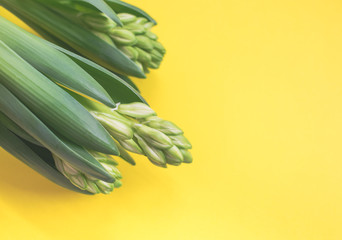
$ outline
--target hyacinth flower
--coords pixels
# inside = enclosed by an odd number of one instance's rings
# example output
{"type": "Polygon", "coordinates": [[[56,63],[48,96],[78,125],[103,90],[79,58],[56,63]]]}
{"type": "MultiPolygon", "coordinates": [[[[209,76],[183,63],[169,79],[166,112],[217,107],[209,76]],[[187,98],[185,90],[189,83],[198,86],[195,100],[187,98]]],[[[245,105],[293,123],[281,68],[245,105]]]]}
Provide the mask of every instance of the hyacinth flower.
{"type": "MultiPolygon", "coordinates": [[[[139,8],[118,0],[94,1],[62,0],[0,0],[0,4],[6,8],[26,23],[43,37],[48,40],[60,46],[81,54],[86,57],[110,70],[123,75],[144,78],[149,69],[155,69],[159,68],[166,50],[158,40],[157,35],[151,32],[151,28],[156,25],[156,21],[139,8]]],[[[128,82],[132,84],[130,80],[125,78],[128,82]]]]}
{"type": "Polygon", "coordinates": [[[183,131],[173,123],[159,118],[137,91],[119,77],[111,72],[91,61],[27,32],[0,16],[0,146],[10,153],[47,178],[63,187],[82,193],[94,194],[101,193],[108,194],[115,188],[121,186],[121,175],[118,169],[118,160],[122,159],[134,166],[135,162],[129,152],[145,155],[153,164],[163,167],[185,163],[190,163],[192,159],[190,152],[191,145],[183,135],[183,131]]]}

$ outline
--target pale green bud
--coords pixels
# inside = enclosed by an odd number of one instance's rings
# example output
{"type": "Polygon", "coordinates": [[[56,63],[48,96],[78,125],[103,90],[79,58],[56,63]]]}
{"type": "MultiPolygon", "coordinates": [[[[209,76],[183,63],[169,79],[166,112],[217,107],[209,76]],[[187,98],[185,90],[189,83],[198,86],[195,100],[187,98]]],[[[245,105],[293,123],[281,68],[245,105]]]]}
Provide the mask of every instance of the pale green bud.
{"type": "Polygon", "coordinates": [[[161,62],[159,62],[151,61],[148,66],[153,69],[158,69],[160,65],[161,62]]]}
{"type": "Polygon", "coordinates": [[[137,35],[145,34],[146,30],[142,25],[135,23],[131,23],[126,25],[125,24],[124,29],[126,29],[137,35]]]}
{"type": "Polygon", "coordinates": [[[121,139],[124,140],[133,138],[133,132],[132,128],[128,125],[114,118],[109,115],[98,113],[94,114],[93,114],[97,120],[101,122],[101,123],[112,136],[117,139],[121,139]]]}
{"type": "Polygon", "coordinates": [[[144,23],[143,26],[144,26],[146,30],[150,30],[154,25],[154,23],[150,22],[146,22],[148,23],[144,23]]]}
{"type": "Polygon", "coordinates": [[[173,144],[180,148],[185,149],[191,149],[192,147],[191,143],[189,142],[187,138],[184,137],[184,135],[178,135],[174,136],[169,136],[170,140],[171,139],[173,144]]]}
{"type": "Polygon", "coordinates": [[[118,140],[118,141],[122,147],[131,152],[139,154],[143,154],[143,152],[136,142],[132,139],[128,139],[130,140],[118,140]]]}
{"type": "Polygon", "coordinates": [[[166,164],[166,160],[164,155],[163,152],[153,147],[149,146],[145,140],[141,137],[139,135],[135,134],[135,136],[137,139],[140,146],[143,150],[145,154],[151,162],[159,166],[163,166],[166,164]]]}
{"type": "Polygon", "coordinates": [[[152,58],[153,61],[157,62],[161,62],[163,60],[163,56],[158,50],[154,49],[153,49],[150,54],[152,58]]]}
{"type": "Polygon", "coordinates": [[[138,60],[143,63],[147,63],[147,65],[150,61],[151,63],[152,58],[150,54],[143,50],[139,48],[135,48],[138,53],[138,60]]]}
{"type": "Polygon", "coordinates": [[[110,31],[110,36],[114,41],[115,42],[122,45],[128,46],[133,45],[138,42],[134,34],[128,30],[122,29],[112,29],[111,33],[110,31]]]}
{"type": "Polygon", "coordinates": [[[168,149],[167,149],[163,151],[166,159],[167,163],[173,165],[178,165],[182,163],[183,161],[183,156],[178,147],[174,146],[172,148],[168,149]]]}
{"type": "Polygon", "coordinates": [[[154,48],[153,41],[148,38],[149,37],[139,35],[137,36],[136,37],[136,41],[137,39],[136,46],[147,51],[151,51],[154,48]]]}
{"type": "Polygon", "coordinates": [[[105,14],[98,12],[92,12],[94,13],[90,13],[82,14],[80,17],[82,20],[88,27],[97,31],[104,32],[108,32],[116,26],[116,23],[105,15],[105,14]]]}
{"type": "Polygon", "coordinates": [[[140,124],[135,124],[134,127],[136,131],[148,144],[160,149],[167,149],[172,147],[174,145],[173,144],[169,137],[163,133],[157,130],[147,126],[140,124]]]}
{"type": "Polygon", "coordinates": [[[143,103],[137,102],[132,102],[134,103],[124,104],[120,104],[118,107],[117,111],[121,114],[136,118],[145,118],[156,114],[149,106],[143,103]]]}
{"type": "Polygon", "coordinates": [[[144,71],[144,67],[142,63],[138,61],[135,61],[136,65],[138,66],[141,71],[144,71]]]}
{"type": "Polygon", "coordinates": [[[144,24],[148,22],[148,20],[147,19],[142,17],[138,17],[134,22],[135,23],[143,25],[144,24]]]}
{"type": "Polygon", "coordinates": [[[186,163],[192,163],[193,159],[191,153],[188,151],[184,149],[180,149],[181,154],[182,152],[183,158],[183,162],[186,163]]]}
{"type": "Polygon", "coordinates": [[[97,181],[95,186],[99,188],[100,191],[104,194],[108,194],[112,192],[114,188],[114,183],[109,183],[102,181],[97,181]]]}
{"type": "Polygon", "coordinates": [[[155,34],[149,31],[148,30],[145,34],[145,36],[146,36],[152,40],[156,41],[158,38],[159,37],[155,34]]]}
{"type": "Polygon", "coordinates": [[[114,187],[117,188],[118,188],[122,186],[122,182],[120,180],[116,180],[114,183],[114,187]]]}
{"type": "Polygon", "coordinates": [[[166,52],[166,51],[162,44],[156,41],[152,41],[152,43],[155,49],[159,51],[161,54],[165,54],[166,52]]]}
{"type": "Polygon", "coordinates": [[[94,194],[97,194],[101,192],[99,188],[94,182],[88,181],[87,184],[88,182],[86,189],[84,190],[88,190],[86,191],[90,192],[94,194]]]}
{"type": "Polygon", "coordinates": [[[86,179],[81,175],[74,175],[76,176],[70,175],[69,178],[70,182],[76,186],[83,190],[86,190],[87,186],[88,186],[87,183],[86,179]]]}
{"type": "Polygon", "coordinates": [[[123,46],[118,48],[128,57],[133,60],[137,60],[139,55],[138,51],[133,47],[131,46],[123,46]]]}
{"type": "Polygon", "coordinates": [[[127,13],[121,13],[117,14],[117,15],[122,23],[125,24],[131,23],[137,20],[137,17],[131,14],[127,13]]]}
{"type": "Polygon", "coordinates": [[[92,31],[92,33],[104,41],[110,45],[115,47],[115,44],[114,43],[108,34],[100,32],[94,31],[92,31]]]}
{"type": "Polygon", "coordinates": [[[183,131],[177,126],[173,123],[169,121],[160,119],[161,118],[149,118],[143,123],[150,127],[160,131],[167,135],[178,135],[183,134],[183,131]]]}

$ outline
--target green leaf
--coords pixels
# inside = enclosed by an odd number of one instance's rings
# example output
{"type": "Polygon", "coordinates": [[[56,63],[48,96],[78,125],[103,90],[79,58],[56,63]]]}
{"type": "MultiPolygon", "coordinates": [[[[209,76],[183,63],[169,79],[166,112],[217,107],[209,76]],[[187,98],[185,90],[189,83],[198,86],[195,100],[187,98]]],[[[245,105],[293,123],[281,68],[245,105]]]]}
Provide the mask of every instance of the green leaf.
{"type": "Polygon", "coordinates": [[[48,43],[57,49],[62,52],[68,55],[93,77],[105,88],[112,99],[116,102],[126,103],[137,102],[147,103],[143,97],[131,86],[129,84],[113,73],[93,62],[89,60],[71,52],[56,45],[51,43],[48,43]]]}
{"type": "Polygon", "coordinates": [[[112,182],[115,181],[97,160],[81,147],[73,143],[61,139],[57,136],[24,105],[7,89],[0,83],[0,111],[2,112],[41,144],[55,154],[80,170],[90,175],[105,181],[112,182]]]}
{"type": "Polygon", "coordinates": [[[4,114],[5,113],[0,112],[0,124],[1,124],[14,133],[27,141],[39,146],[43,146],[35,139],[19,126],[4,114]]]}
{"type": "Polygon", "coordinates": [[[31,145],[30,146],[17,136],[5,127],[0,124],[0,146],[5,150],[24,163],[43,176],[62,187],[66,188],[73,191],[85,194],[91,194],[86,191],[83,191],[71,184],[69,180],[62,175],[55,167],[53,164],[53,160],[51,154],[44,149],[37,146],[35,152],[31,147],[36,148],[31,145]]]}
{"type": "Polygon", "coordinates": [[[4,44],[0,40],[0,83],[4,84],[7,88],[23,102],[35,114],[46,124],[57,132],[70,140],[88,148],[102,152],[112,154],[119,154],[114,142],[106,130],[102,126],[89,112],[67,93],[40,73],[4,44]]]}
{"type": "Polygon", "coordinates": [[[0,18],[0,40],[2,41],[24,59],[41,72],[54,80],[60,84],[97,100],[111,107],[116,107],[112,100],[102,86],[66,55],[46,44],[44,40],[27,32],[14,24],[1,17],[0,18]]]}
{"type": "Polygon", "coordinates": [[[30,0],[2,0],[4,7],[10,10],[13,9],[22,16],[38,25],[43,29],[69,45],[77,51],[113,71],[138,77],[145,78],[145,75],[141,69],[131,60],[118,49],[112,46],[99,38],[91,32],[76,24],[70,21],[63,16],[43,6],[37,2],[30,0]]]}
{"type": "Polygon", "coordinates": [[[137,7],[122,1],[118,0],[105,0],[110,7],[118,13],[129,13],[139,17],[143,17],[148,19],[149,21],[154,23],[156,25],[157,23],[153,18],[144,11],[141,9],[137,7]]]}

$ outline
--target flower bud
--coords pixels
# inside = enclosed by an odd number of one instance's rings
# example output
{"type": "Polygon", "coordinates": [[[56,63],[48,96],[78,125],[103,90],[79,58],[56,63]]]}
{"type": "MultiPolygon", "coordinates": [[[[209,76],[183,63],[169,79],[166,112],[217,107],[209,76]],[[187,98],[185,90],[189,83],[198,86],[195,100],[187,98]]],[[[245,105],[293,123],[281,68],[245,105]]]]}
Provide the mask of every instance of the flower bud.
{"type": "Polygon", "coordinates": [[[102,33],[103,32],[92,31],[92,33],[104,41],[110,45],[115,47],[115,45],[111,38],[110,38],[108,34],[102,33]]]}
{"type": "Polygon", "coordinates": [[[90,28],[100,32],[108,32],[116,26],[116,23],[105,15],[106,14],[95,12],[93,13],[86,13],[81,15],[80,17],[85,24],[90,28]]]}
{"type": "Polygon", "coordinates": [[[137,41],[136,46],[147,51],[151,51],[154,48],[153,41],[148,38],[149,37],[139,35],[137,36],[136,37],[137,41]]]}
{"type": "Polygon", "coordinates": [[[106,115],[98,113],[96,114],[94,114],[94,115],[98,121],[102,122],[101,123],[112,136],[117,139],[123,139],[121,140],[131,139],[133,136],[133,131],[131,127],[124,123],[116,119],[111,117],[110,115],[106,115]]]}
{"type": "Polygon", "coordinates": [[[156,41],[158,38],[159,37],[155,34],[149,31],[148,30],[145,34],[145,36],[146,36],[152,40],[156,41]]]}
{"type": "Polygon", "coordinates": [[[143,25],[146,30],[150,30],[154,25],[154,23],[152,22],[146,22],[148,23],[144,23],[143,25]]]}
{"type": "Polygon", "coordinates": [[[126,29],[137,35],[145,34],[146,30],[142,25],[135,23],[131,23],[126,25],[125,24],[124,29],[126,29]]]}
{"type": "Polygon", "coordinates": [[[111,193],[114,189],[114,183],[109,183],[102,181],[97,181],[96,184],[99,189],[103,194],[107,194],[111,193]]]}
{"type": "Polygon", "coordinates": [[[143,63],[147,63],[148,64],[152,59],[150,54],[143,50],[139,48],[135,48],[138,53],[138,60],[143,63]]]}
{"type": "Polygon", "coordinates": [[[115,42],[122,45],[128,46],[133,45],[138,42],[134,34],[128,30],[122,29],[112,29],[111,33],[110,31],[110,36],[114,41],[115,42]]]}
{"type": "Polygon", "coordinates": [[[169,121],[160,119],[159,118],[155,120],[153,119],[147,118],[149,119],[145,122],[143,123],[150,127],[158,130],[167,135],[178,135],[183,134],[183,131],[177,126],[173,123],[169,121]]]}
{"type": "Polygon", "coordinates": [[[118,48],[128,57],[133,60],[137,60],[139,55],[138,51],[133,47],[129,46],[123,46],[118,48]]]}
{"type": "Polygon", "coordinates": [[[184,149],[180,149],[181,154],[182,152],[183,158],[183,162],[186,163],[192,163],[193,159],[191,153],[188,151],[184,149]]]}
{"type": "Polygon", "coordinates": [[[178,135],[174,136],[169,136],[170,140],[171,139],[173,144],[180,148],[185,149],[191,149],[192,147],[191,143],[189,142],[187,138],[184,137],[184,135],[178,135]]]}
{"type": "Polygon", "coordinates": [[[178,147],[174,146],[172,148],[168,149],[167,149],[163,151],[166,159],[167,163],[173,165],[178,165],[182,163],[183,161],[183,156],[178,147]]]}
{"type": "Polygon", "coordinates": [[[116,180],[114,183],[114,188],[118,188],[122,186],[122,182],[120,180],[116,180]]]}
{"type": "Polygon", "coordinates": [[[81,175],[70,175],[69,178],[70,182],[79,188],[83,190],[86,190],[87,186],[87,182],[83,176],[81,175]]]}
{"type": "Polygon", "coordinates": [[[135,23],[143,25],[144,24],[148,22],[148,20],[147,19],[142,17],[138,17],[134,22],[135,23]]]}
{"type": "Polygon", "coordinates": [[[158,69],[160,65],[161,62],[157,61],[159,62],[151,61],[148,66],[153,69],[158,69]]]}
{"type": "Polygon", "coordinates": [[[124,104],[120,104],[118,107],[117,111],[121,114],[136,118],[145,118],[150,116],[155,115],[155,112],[147,105],[143,103],[137,102],[132,102],[134,103],[124,104]]]}
{"type": "Polygon", "coordinates": [[[157,51],[159,50],[153,49],[150,54],[152,58],[153,61],[157,62],[161,62],[163,59],[163,55],[159,52],[157,51]]]}
{"type": "Polygon", "coordinates": [[[173,144],[169,137],[163,133],[157,130],[147,126],[140,124],[135,124],[134,127],[136,131],[148,144],[160,149],[167,149],[172,147],[174,145],[173,144]]]}
{"type": "Polygon", "coordinates": [[[164,55],[166,52],[166,51],[162,44],[156,41],[152,41],[152,43],[154,47],[154,49],[155,49],[160,52],[160,53],[164,55]]]}
{"type": "Polygon", "coordinates": [[[121,13],[117,14],[118,17],[123,24],[126,24],[134,22],[137,18],[137,17],[131,14],[127,13],[121,13]]]}
{"type": "Polygon", "coordinates": [[[88,181],[87,183],[87,187],[83,190],[85,190],[94,194],[97,194],[101,192],[99,188],[95,183],[95,182],[88,181]]]}
{"type": "Polygon", "coordinates": [[[140,146],[143,150],[146,155],[151,162],[154,163],[159,166],[162,166],[166,164],[166,160],[164,155],[163,152],[155,148],[151,147],[147,144],[143,138],[136,134],[135,135],[135,136],[137,139],[140,146]]]}
{"type": "Polygon", "coordinates": [[[143,152],[136,142],[132,139],[128,139],[130,140],[118,140],[118,141],[122,147],[131,152],[139,154],[143,154],[143,152]]]}

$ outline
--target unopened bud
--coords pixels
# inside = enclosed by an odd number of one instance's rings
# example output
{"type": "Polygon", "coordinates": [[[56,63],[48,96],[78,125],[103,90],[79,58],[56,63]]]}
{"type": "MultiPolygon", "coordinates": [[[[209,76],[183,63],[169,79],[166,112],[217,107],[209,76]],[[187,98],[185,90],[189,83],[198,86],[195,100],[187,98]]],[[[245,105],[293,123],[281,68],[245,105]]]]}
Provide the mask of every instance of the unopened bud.
{"type": "Polygon", "coordinates": [[[163,133],[157,130],[147,126],[140,124],[135,124],[134,127],[136,131],[148,144],[160,149],[167,149],[172,147],[174,145],[173,144],[169,137],[163,133]]]}
{"type": "Polygon", "coordinates": [[[174,136],[169,136],[169,137],[172,141],[173,144],[180,148],[185,149],[191,149],[192,147],[191,143],[190,143],[186,137],[183,136],[185,135],[178,135],[174,136]]]}
{"type": "Polygon", "coordinates": [[[158,69],[160,65],[161,62],[157,61],[159,62],[151,61],[148,66],[153,69],[158,69]]]}
{"type": "Polygon", "coordinates": [[[183,134],[183,131],[177,126],[173,123],[169,121],[160,119],[161,118],[149,118],[143,123],[150,127],[158,130],[162,132],[167,135],[178,135],[183,134]]]}
{"type": "Polygon", "coordinates": [[[154,163],[159,166],[162,166],[166,164],[166,160],[164,155],[162,151],[159,150],[148,145],[146,141],[143,138],[136,134],[135,136],[137,139],[140,146],[143,150],[146,155],[151,162],[154,163]]]}
{"type": "Polygon", "coordinates": [[[131,46],[123,46],[118,48],[128,57],[133,60],[137,60],[139,55],[138,51],[133,47],[131,46]]]}
{"type": "Polygon", "coordinates": [[[138,53],[138,60],[143,63],[147,63],[148,64],[152,59],[151,55],[145,51],[139,48],[135,48],[138,53]]]}
{"type": "Polygon", "coordinates": [[[117,111],[121,114],[136,118],[144,118],[155,115],[155,112],[147,105],[143,103],[137,102],[132,102],[134,103],[124,104],[120,104],[118,107],[117,111]]]}
{"type": "Polygon", "coordinates": [[[161,54],[165,54],[166,52],[165,48],[163,46],[160,42],[154,41],[152,41],[152,43],[155,49],[158,50],[161,54]]]}
{"type": "Polygon", "coordinates": [[[118,141],[122,147],[131,152],[139,154],[143,154],[143,152],[136,142],[132,139],[128,139],[130,140],[118,140],[118,141]]]}
{"type": "Polygon", "coordinates": [[[150,54],[152,58],[153,61],[157,62],[161,62],[163,60],[163,56],[158,50],[154,49],[153,49],[150,54]]]}
{"type": "Polygon", "coordinates": [[[186,163],[192,163],[193,160],[192,155],[190,152],[184,149],[180,149],[181,154],[182,152],[183,158],[183,162],[186,163]]]}
{"type": "Polygon", "coordinates": [[[89,13],[83,14],[80,16],[83,22],[89,27],[97,31],[104,32],[108,32],[116,26],[116,23],[105,15],[105,14],[95,12],[97,13],[89,13]]]}
{"type": "Polygon", "coordinates": [[[144,23],[144,25],[142,26],[144,26],[146,30],[150,30],[154,25],[154,23],[150,22],[146,22],[148,23],[144,23]]]}
{"type": "Polygon", "coordinates": [[[156,41],[158,38],[159,37],[155,34],[149,31],[148,30],[145,34],[145,36],[146,36],[152,40],[156,41]]]}
{"type": "Polygon", "coordinates": [[[102,181],[97,181],[96,184],[100,191],[104,194],[108,194],[112,192],[114,188],[114,183],[109,183],[102,181]]]}
{"type": "Polygon", "coordinates": [[[167,149],[163,151],[166,159],[167,163],[173,165],[178,165],[182,163],[183,161],[183,156],[178,147],[174,146],[172,148],[168,149],[167,149]]]}
{"type": "Polygon", "coordinates": [[[124,140],[129,139],[131,139],[133,136],[133,131],[131,127],[124,123],[114,118],[111,118],[110,115],[100,114],[102,113],[96,113],[98,114],[94,114],[95,118],[99,121],[101,122],[101,123],[111,135],[115,138],[124,140]]]}
{"type": "Polygon", "coordinates": [[[144,26],[141,25],[136,23],[131,23],[126,25],[125,24],[124,29],[126,29],[137,35],[144,34],[146,32],[146,28],[145,30],[144,26]]]}
{"type": "Polygon", "coordinates": [[[138,42],[134,34],[128,30],[122,29],[112,29],[111,33],[110,31],[110,36],[116,43],[127,46],[133,45],[138,42]]]}
{"type": "Polygon", "coordinates": [[[148,22],[148,20],[147,19],[142,17],[138,17],[134,22],[135,23],[144,25],[142,24],[144,24],[148,22]]]}
{"type": "Polygon", "coordinates": [[[133,22],[137,19],[137,17],[131,14],[127,13],[121,13],[117,14],[117,15],[122,23],[125,24],[127,24],[133,22]]]}
{"type": "Polygon", "coordinates": [[[147,51],[151,51],[152,50],[154,46],[153,45],[153,41],[148,38],[149,37],[143,36],[137,35],[139,36],[136,36],[137,41],[136,46],[147,51]]]}
{"type": "Polygon", "coordinates": [[[111,38],[110,38],[108,34],[100,32],[94,31],[92,31],[92,33],[104,41],[110,45],[115,47],[115,45],[111,38]]]}

